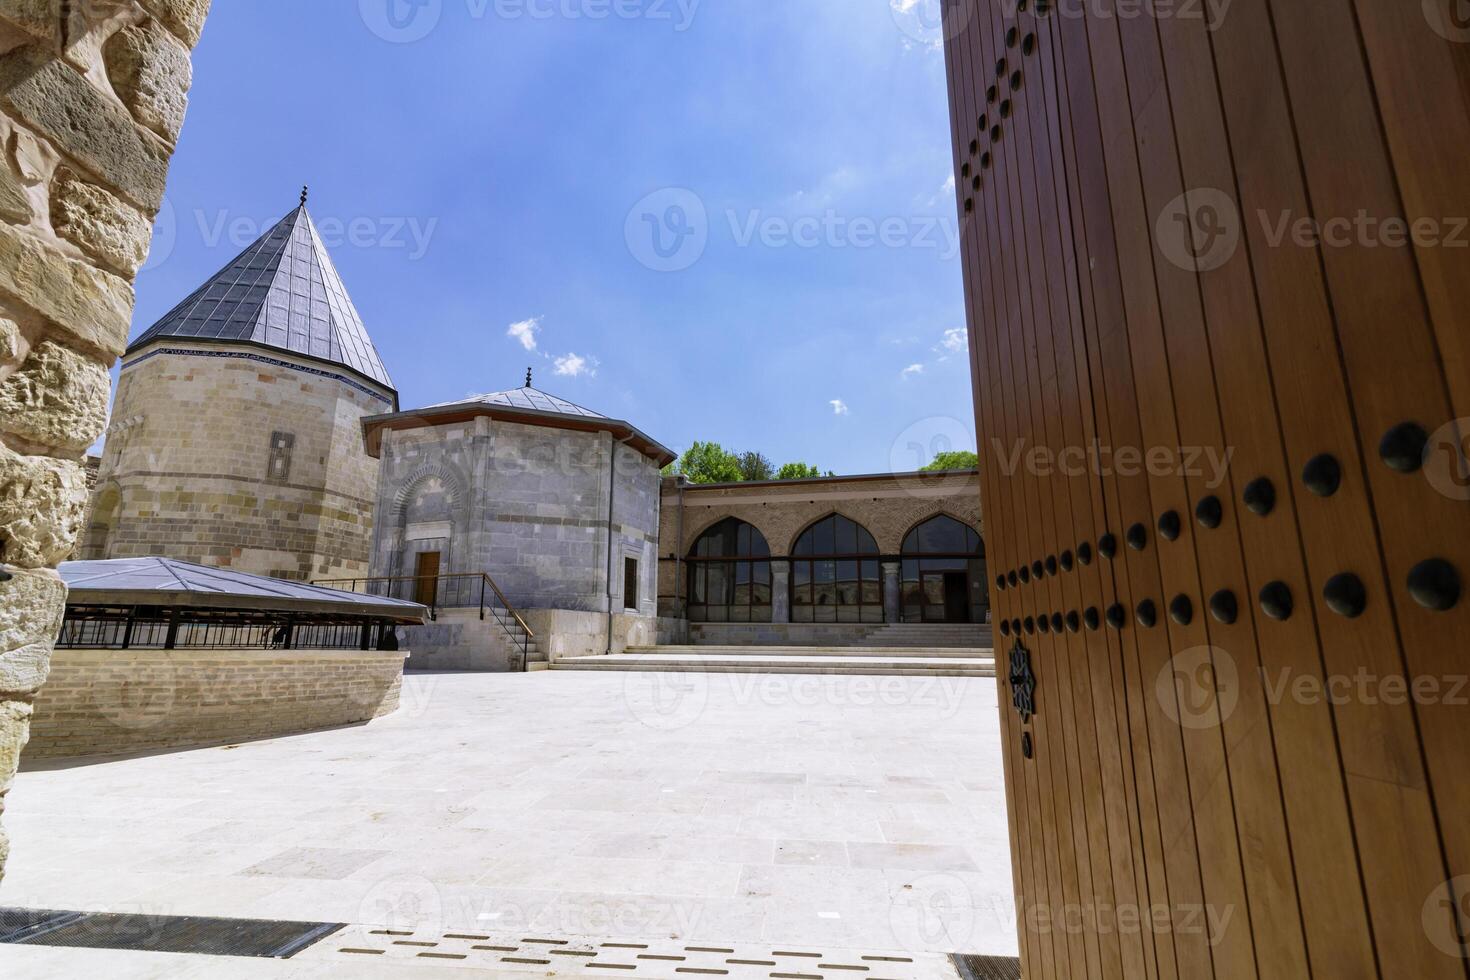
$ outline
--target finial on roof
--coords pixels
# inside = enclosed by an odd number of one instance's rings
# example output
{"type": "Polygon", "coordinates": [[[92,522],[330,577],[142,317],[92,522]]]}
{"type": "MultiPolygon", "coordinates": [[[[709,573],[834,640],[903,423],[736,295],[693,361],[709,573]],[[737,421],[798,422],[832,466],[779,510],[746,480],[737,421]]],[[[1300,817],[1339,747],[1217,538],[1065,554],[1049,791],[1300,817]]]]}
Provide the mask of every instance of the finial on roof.
{"type": "Polygon", "coordinates": [[[305,207],[307,203],[309,187],[308,185],[303,185],[300,200],[301,207],[305,207]]]}
{"type": "Polygon", "coordinates": [[[525,388],[532,388],[532,369],[528,366],[526,377],[525,388]]]}

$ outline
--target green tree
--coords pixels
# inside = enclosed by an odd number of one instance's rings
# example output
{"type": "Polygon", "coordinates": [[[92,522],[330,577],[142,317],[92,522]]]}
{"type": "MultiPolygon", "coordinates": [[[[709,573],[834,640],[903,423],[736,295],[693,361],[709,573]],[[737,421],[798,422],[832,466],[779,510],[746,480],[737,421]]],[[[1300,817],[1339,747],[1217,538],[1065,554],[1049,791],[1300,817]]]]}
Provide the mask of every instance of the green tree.
{"type": "Polygon", "coordinates": [[[969,451],[951,451],[937,454],[932,462],[920,470],[928,472],[977,469],[979,465],[979,459],[977,453],[969,451]]]}
{"type": "Polygon", "coordinates": [[[770,460],[761,453],[752,451],[739,454],[738,461],[742,480],[754,482],[771,480],[775,476],[775,471],[770,460]]]}
{"type": "Polygon", "coordinates": [[[782,465],[774,478],[783,481],[817,478],[822,475],[816,467],[804,462],[792,462],[782,465]]]}
{"type": "Polygon", "coordinates": [[[702,484],[736,482],[742,481],[742,472],[739,458],[716,443],[695,441],[678,461],[677,472],[694,483],[702,484]]]}

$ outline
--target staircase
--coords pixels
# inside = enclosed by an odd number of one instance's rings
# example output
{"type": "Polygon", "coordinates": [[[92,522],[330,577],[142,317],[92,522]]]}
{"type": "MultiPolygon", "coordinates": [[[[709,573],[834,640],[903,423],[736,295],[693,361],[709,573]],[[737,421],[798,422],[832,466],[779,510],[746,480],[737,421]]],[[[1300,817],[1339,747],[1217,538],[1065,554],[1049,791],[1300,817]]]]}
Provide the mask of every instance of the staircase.
{"type": "Polygon", "coordinates": [[[624,654],[560,659],[549,665],[552,670],[638,671],[700,673],[843,674],[853,675],[995,677],[994,659],[989,650],[889,648],[873,647],[718,647],[702,645],[690,646],[630,647],[624,654]]]}
{"type": "Polygon", "coordinates": [[[401,628],[402,645],[411,654],[405,669],[412,671],[514,672],[546,670],[548,658],[490,575],[482,572],[314,581],[315,585],[364,594],[422,601],[430,599],[428,624],[401,628]]]}
{"type": "Polygon", "coordinates": [[[989,650],[993,648],[993,631],[989,624],[915,624],[905,623],[885,625],[877,628],[858,641],[859,645],[868,647],[989,650]]]}
{"type": "Polygon", "coordinates": [[[487,607],[483,620],[478,609],[439,609],[435,619],[423,626],[405,627],[400,630],[403,648],[411,654],[406,666],[412,672],[433,671],[511,672],[546,669],[546,656],[511,616],[496,615],[487,607]],[[529,661],[529,665],[522,664],[523,646],[529,661]]]}

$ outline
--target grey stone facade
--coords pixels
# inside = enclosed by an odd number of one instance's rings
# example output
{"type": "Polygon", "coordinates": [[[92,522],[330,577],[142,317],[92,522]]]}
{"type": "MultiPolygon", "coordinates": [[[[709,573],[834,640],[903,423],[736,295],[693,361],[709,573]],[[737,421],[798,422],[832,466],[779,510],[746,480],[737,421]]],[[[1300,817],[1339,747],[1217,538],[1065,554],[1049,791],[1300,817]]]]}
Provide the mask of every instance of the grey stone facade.
{"type": "MultiPolygon", "coordinates": [[[[420,569],[420,555],[437,552],[439,576],[488,573],[514,607],[533,625],[541,651],[556,655],[607,650],[608,612],[614,613],[613,648],[654,635],[657,600],[661,457],[627,444],[614,423],[604,428],[592,420],[567,429],[554,419],[507,418],[490,409],[447,414],[441,422],[428,417],[409,427],[384,426],[378,441],[380,464],[371,573],[376,577],[414,577],[420,569]],[[546,611],[598,614],[592,617],[545,616],[546,611]]],[[[429,653],[415,636],[415,652],[429,653]]],[[[453,592],[452,585],[442,584],[441,595],[453,592]]]]}

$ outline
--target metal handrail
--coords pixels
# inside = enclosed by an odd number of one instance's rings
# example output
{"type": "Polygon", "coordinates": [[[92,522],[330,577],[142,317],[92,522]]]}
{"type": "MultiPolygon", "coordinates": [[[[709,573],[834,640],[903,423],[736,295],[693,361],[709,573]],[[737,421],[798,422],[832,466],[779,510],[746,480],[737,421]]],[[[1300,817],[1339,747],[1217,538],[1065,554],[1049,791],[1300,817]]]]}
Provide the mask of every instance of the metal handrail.
{"type": "MultiPolygon", "coordinates": [[[[419,583],[432,583],[431,600],[428,604],[431,620],[437,621],[438,608],[470,608],[472,604],[454,605],[439,600],[440,589],[447,584],[478,580],[478,602],[481,621],[486,618],[486,609],[489,608],[497,622],[513,642],[519,640],[494,606],[486,606],[486,585],[522,632],[523,636],[519,641],[522,648],[523,671],[529,671],[529,645],[536,635],[488,573],[450,573],[428,576],[385,576],[360,578],[315,580],[313,585],[344,591],[417,601],[419,583]],[[394,595],[398,583],[410,583],[409,596],[394,595]]],[[[463,594],[463,590],[456,588],[454,594],[463,594]]]]}

